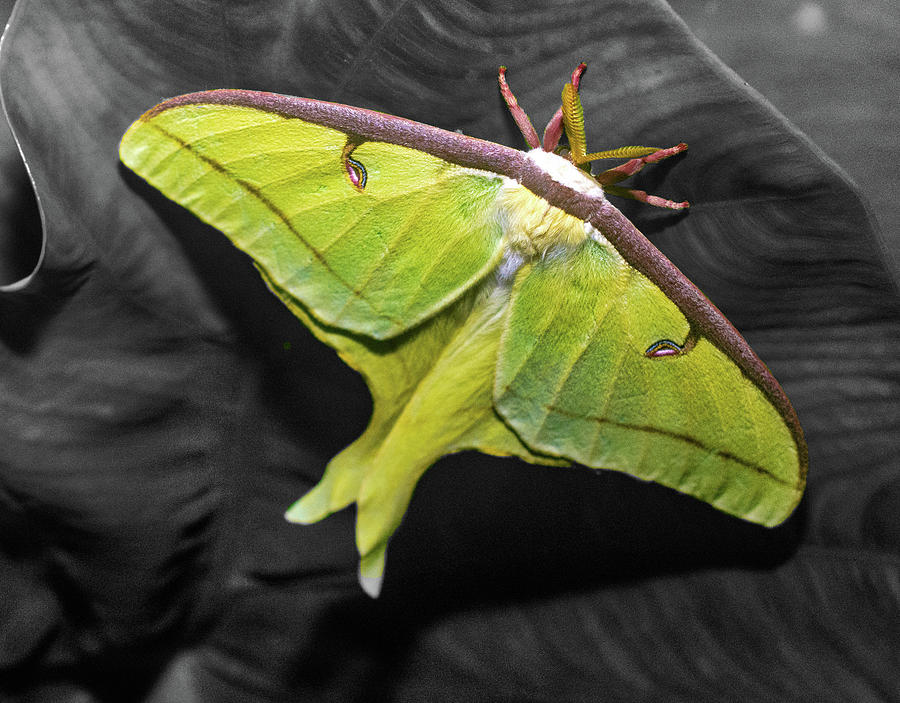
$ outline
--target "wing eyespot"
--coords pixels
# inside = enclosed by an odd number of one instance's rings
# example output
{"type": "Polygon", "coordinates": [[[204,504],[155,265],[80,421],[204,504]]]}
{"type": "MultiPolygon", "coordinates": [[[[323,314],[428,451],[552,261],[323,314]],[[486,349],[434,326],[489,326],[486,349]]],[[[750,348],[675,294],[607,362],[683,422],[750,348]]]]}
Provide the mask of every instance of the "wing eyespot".
{"type": "Polygon", "coordinates": [[[353,152],[363,143],[361,140],[348,138],[342,151],[342,163],[346,174],[352,186],[357,190],[362,192],[366,185],[368,175],[365,166],[358,160],[352,157],[353,152]]]}
{"type": "Polygon", "coordinates": [[[359,190],[364,190],[367,179],[367,172],[362,163],[347,155],[345,158],[345,170],[352,185],[359,190]]]}
{"type": "Polygon", "coordinates": [[[644,351],[644,355],[649,358],[662,358],[680,355],[686,351],[686,347],[668,339],[663,339],[654,343],[644,351]]]}

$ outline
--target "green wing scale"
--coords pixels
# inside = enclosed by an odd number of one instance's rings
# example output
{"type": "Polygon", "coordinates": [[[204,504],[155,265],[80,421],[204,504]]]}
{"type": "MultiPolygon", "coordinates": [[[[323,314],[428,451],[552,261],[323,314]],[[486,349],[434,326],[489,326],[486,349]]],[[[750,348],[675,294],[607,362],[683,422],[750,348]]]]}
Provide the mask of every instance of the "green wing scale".
{"type": "MultiPolygon", "coordinates": [[[[613,185],[646,165],[684,150],[631,147],[585,155],[577,91],[580,66],[563,96],[565,107],[549,124],[544,147],[525,152],[375,112],[325,102],[250,91],[211,91],[172,98],[150,110],[131,126],[121,142],[120,159],[160,191],[224,233],[252,259],[271,290],[321,339],[364,376],[374,400],[373,416],[365,433],[330,462],[321,481],[286,512],[290,521],[312,523],[356,501],[361,584],[373,596],[380,590],[388,541],[400,523],[421,474],[444,454],[470,449],[552,465],[578,464],[621,471],[680,490],[738,517],[772,527],[787,518],[803,496],[807,452],[795,413],[775,380],[729,323],[607,200],[602,189],[666,208],[688,206],[613,185]],[[591,175],[588,160],[635,156],[615,169],[591,175]],[[577,153],[556,152],[563,122],[577,153]]],[[[532,147],[537,136],[509,91],[501,71],[501,89],[532,147]]]]}

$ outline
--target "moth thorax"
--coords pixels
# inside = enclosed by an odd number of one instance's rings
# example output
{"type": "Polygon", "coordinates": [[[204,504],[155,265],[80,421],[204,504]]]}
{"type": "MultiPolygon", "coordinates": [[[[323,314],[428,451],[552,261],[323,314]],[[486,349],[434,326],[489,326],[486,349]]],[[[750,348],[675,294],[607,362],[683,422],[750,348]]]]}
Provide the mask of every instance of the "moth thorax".
{"type": "Polygon", "coordinates": [[[580,193],[600,198],[604,197],[603,189],[592,176],[567,159],[552,152],[537,148],[528,152],[526,156],[557,182],[580,193]]]}
{"type": "Polygon", "coordinates": [[[505,221],[505,230],[508,244],[528,258],[542,255],[548,251],[564,248],[574,248],[583,242],[586,237],[584,223],[579,219],[548,203],[517,183],[510,181],[502,189],[500,200],[501,215],[505,221]]]}
{"type": "MultiPolygon", "coordinates": [[[[584,222],[554,206],[517,183],[508,180],[501,195],[501,205],[506,222],[509,243],[527,257],[544,254],[550,251],[577,247],[587,238],[584,222]]],[[[568,160],[554,153],[537,148],[528,152],[527,158],[535,163],[555,181],[578,192],[605,200],[603,190],[595,180],[568,160]]]]}

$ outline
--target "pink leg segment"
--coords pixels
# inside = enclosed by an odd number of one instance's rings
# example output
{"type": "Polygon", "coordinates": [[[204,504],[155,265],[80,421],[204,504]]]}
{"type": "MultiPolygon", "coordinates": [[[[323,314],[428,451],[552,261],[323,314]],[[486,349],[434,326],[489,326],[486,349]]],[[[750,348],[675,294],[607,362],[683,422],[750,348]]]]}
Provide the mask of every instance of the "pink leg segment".
{"type": "Polygon", "coordinates": [[[691,204],[687,201],[677,202],[657,196],[648,194],[644,191],[636,189],[629,189],[617,186],[606,186],[605,191],[609,194],[631,199],[654,206],[669,209],[678,210],[688,208],[691,204]]]}
{"type": "Polygon", "coordinates": [[[595,178],[605,189],[609,194],[627,198],[658,207],[678,210],[690,207],[688,201],[677,202],[657,196],[648,194],[644,191],[616,186],[614,184],[640,171],[647,164],[656,163],[664,159],[687,150],[687,143],[681,143],[675,146],[659,150],[653,153],[643,157],[632,159],[618,166],[600,173],[595,178]]]}
{"type": "Polygon", "coordinates": [[[545,129],[543,139],[543,149],[549,152],[553,152],[556,148],[562,135],[563,125],[562,109],[560,107],[548,123],[545,129]]]}
{"type": "Polygon", "coordinates": [[[656,163],[664,159],[682,152],[689,148],[685,142],[672,147],[661,149],[646,156],[638,158],[632,159],[616,167],[606,170],[595,176],[596,180],[603,186],[611,185],[625,179],[641,170],[647,164],[656,163]]]}
{"type": "Polygon", "coordinates": [[[506,78],[506,66],[500,66],[498,79],[501,93],[516,123],[524,137],[527,144],[532,148],[540,148],[540,142],[536,131],[524,110],[521,108],[508,85],[506,78]]]}

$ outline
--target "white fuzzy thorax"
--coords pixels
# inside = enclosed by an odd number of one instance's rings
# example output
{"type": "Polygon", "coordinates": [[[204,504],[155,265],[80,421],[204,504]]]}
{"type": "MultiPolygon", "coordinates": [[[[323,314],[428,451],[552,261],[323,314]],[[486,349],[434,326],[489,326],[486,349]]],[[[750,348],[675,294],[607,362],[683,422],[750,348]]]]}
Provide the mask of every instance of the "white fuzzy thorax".
{"type": "MultiPolygon", "coordinates": [[[[498,215],[503,225],[506,241],[506,251],[497,272],[498,280],[502,283],[510,282],[520,267],[528,260],[537,257],[543,259],[562,257],[578,248],[589,238],[605,246],[609,244],[593,226],[553,205],[515,180],[503,176],[503,184],[498,197],[498,215]]],[[[602,187],[587,174],[563,157],[537,148],[527,153],[527,158],[558,183],[584,195],[598,200],[598,207],[606,202],[602,187]]]]}
{"type": "Polygon", "coordinates": [[[570,161],[554,153],[545,151],[539,147],[527,152],[527,157],[536,164],[556,181],[578,192],[597,197],[603,197],[603,189],[596,181],[570,161]]]}

